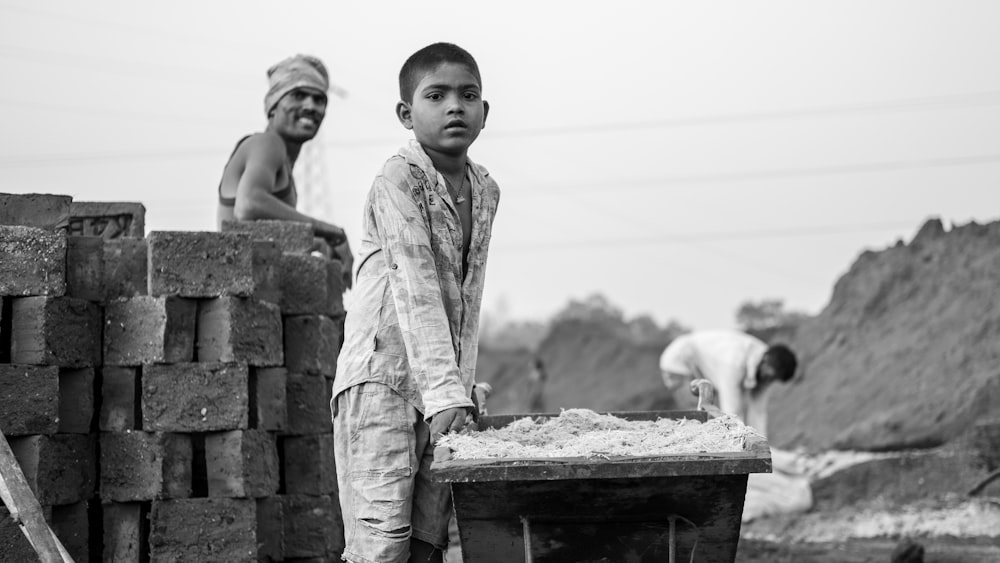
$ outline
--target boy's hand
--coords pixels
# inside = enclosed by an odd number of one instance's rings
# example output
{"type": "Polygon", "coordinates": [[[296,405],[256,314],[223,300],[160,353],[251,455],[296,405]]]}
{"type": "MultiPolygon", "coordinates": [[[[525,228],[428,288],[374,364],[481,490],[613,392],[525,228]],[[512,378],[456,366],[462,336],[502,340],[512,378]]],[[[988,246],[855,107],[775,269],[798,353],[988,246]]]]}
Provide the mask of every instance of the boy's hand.
{"type": "Polygon", "coordinates": [[[435,444],[441,436],[450,432],[456,432],[462,429],[466,424],[466,419],[468,415],[468,410],[464,407],[455,407],[440,412],[432,417],[430,424],[431,439],[435,444]]]}

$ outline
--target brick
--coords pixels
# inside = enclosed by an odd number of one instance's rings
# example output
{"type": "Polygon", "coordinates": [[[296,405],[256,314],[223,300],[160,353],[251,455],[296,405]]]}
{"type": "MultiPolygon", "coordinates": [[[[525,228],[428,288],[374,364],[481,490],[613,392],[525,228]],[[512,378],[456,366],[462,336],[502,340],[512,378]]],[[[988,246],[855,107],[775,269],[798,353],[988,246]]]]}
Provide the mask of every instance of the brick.
{"type": "Polygon", "coordinates": [[[6,364],[0,367],[0,429],[7,437],[37,434],[55,434],[59,427],[59,369],[55,367],[42,367],[6,364]]]}
{"type": "Polygon", "coordinates": [[[7,364],[11,362],[10,356],[12,323],[12,299],[6,297],[0,296],[0,364],[7,364]]]}
{"type": "Polygon", "coordinates": [[[340,349],[341,333],[338,324],[326,316],[316,315],[285,316],[284,323],[284,341],[285,365],[290,371],[301,373],[335,375],[337,359],[340,349]]]}
{"type": "Polygon", "coordinates": [[[8,226],[0,226],[0,295],[13,296],[26,296],[41,295],[60,296],[66,293],[66,265],[67,243],[65,234],[55,233],[32,227],[8,226]]]}
{"type": "Polygon", "coordinates": [[[34,227],[54,232],[66,229],[69,222],[72,197],[68,196],[43,194],[12,194],[0,193],[0,225],[14,225],[34,227]]]}
{"type": "Polygon", "coordinates": [[[78,563],[84,563],[89,560],[89,530],[88,501],[51,507],[50,527],[53,531],[73,560],[78,563]]]}
{"type": "Polygon", "coordinates": [[[176,363],[189,362],[194,359],[194,347],[196,324],[197,304],[195,300],[166,296],[162,297],[139,296],[130,298],[123,298],[108,302],[105,309],[104,348],[104,361],[105,365],[136,366],[148,363],[176,363]]]}
{"type": "Polygon", "coordinates": [[[287,436],[282,439],[283,445],[284,491],[290,494],[323,495],[328,494],[335,495],[338,491],[334,451],[334,435],[330,433],[304,436],[287,436]]]}
{"type": "MultiPolygon", "coordinates": [[[[324,314],[333,317],[339,317],[345,315],[345,310],[343,302],[343,295],[346,289],[342,262],[338,260],[331,260],[327,262],[327,280],[328,284],[327,289],[327,305],[324,314]]],[[[347,272],[348,277],[351,272],[347,272]]]]}
{"type": "Polygon", "coordinates": [[[94,368],[63,368],[58,371],[58,409],[59,415],[58,432],[65,434],[86,434],[90,433],[94,415],[94,396],[95,374],[94,368]]]}
{"type": "Polygon", "coordinates": [[[248,423],[251,428],[268,431],[284,431],[287,425],[287,407],[286,402],[287,370],[281,367],[267,368],[251,367],[249,371],[249,418],[248,423]]]}
{"type": "Polygon", "coordinates": [[[240,362],[255,366],[281,366],[284,360],[281,314],[277,305],[249,298],[231,297],[221,297],[202,301],[198,305],[197,332],[198,360],[204,362],[240,362]]]}
{"type": "Polygon", "coordinates": [[[32,436],[9,439],[10,445],[30,487],[41,505],[58,505],[75,503],[91,498],[94,494],[97,464],[95,442],[92,436],[70,435],[55,435],[51,436],[32,436]]]}
{"type": "Polygon", "coordinates": [[[285,315],[320,314],[324,312],[328,306],[327,299],[327,261],[322,257],[289,253],[285,252],[281,258],[281,312],[285,315]]]}
{"type": "Polygon", "coordinates": [[[193,448],[190,437],[180,434],[127,431],[100,434],[100,495],[102,500],[120,502],[143,501],[164,498],[186,498],[192,495],[193,448]]]}
{"type": "Polygon", "coordinates": [[[104,241],[99,237],[68,237],[67,242],[66,273],[66,295],[95,302],[103,302],[105,295],[105,280],[104,241]]]}
{"type": "Polygon", "coordinates": [[[226,232],[236,232],[247,233],[255,240],[271,240],[277,243],[282,252],[308,254],[314,247],[314,234],[312,226],[308,223],[291,221],[269,220],[241,221],[227,220],[222,223],[221,231],[226,232]]]}
{"type": "Polygon", "coordinates": [[[257,522],[256,522],[258,554],[259,561],[281,561],[285,560],[284,551],[284,537],[282,499],[279,495],[265,498],[257,499],[257,522]]]}
{"type": "Polygon", "coordinates": [[[119,297],[130,297],[148,294],[148,247],[145,239],[127,238],[120,238],[105,241],[104,252],[104,269],[105,279],[104,284],[106,299],[110,300],[119,297]]]}
{"type": "Polygon", "coordinates": [[[281,250],[276,242],[269,240],[254,240],[252,244],[253,248],[254,297],[258,300],[280,305],[281,301],[281,277],[280,272],[281,250]]]}
{"type": "Polygon", "coordinates": [[[67,233],[71,236],[95,236],[108,240],[128,237],[139,238],[144,237],[145,215],[145,207],[139,202],[81,202],[75,201],[70,204],[70,215],[67,233]]]}
{"type": "Polygon", "coordinates": [[[206,298],[226,295],[249,296],[254,289],[252,244],[250,236],[245,233],[154,231],[147,237],[149,266],[148,271],[149,295],[171,295],[206,298]]]}
{"type": "Polygon", "coordinates": [[[293,373],[288,373],[286,392],[288,423],[284,434],[293,435],[318,434],[332,432],[332,421],[330,405],[332,386],[325,378],[293,373]]]}
{"type": "Polygon", "coordinates": [[[171,561],[257,562],[256,519],[256,501],[248,499],[197,498],[173,500],[153,501],[151,514],[150,557],[151,563],[171,561]]]}
{"type": "Polygon", "coordinates": [[[149,531],[149,519],[150,503],[122,503],[106,502],[102,505],[103,531],[103,561],[107,563],[128,562],[135,562],[148,560],[149,547],[148,543],[149,531]]]}
{"type": "Polygon", "coordinates": [[[62,367],[90,367],[101,364],[101,307],[84,300],[67,297],[24,297],[12,300],[12,317],[11,359],[13,363],[41,365],[54,365],[62,367]]]}
{"type": "Polygon", "coordinates": [[[237,430],[221,433],[210,433],[205,436],[205,452],[207,472],[208,495],[212,497],[257,498],[276,494],[280,484],[277,446],[275,437],[267,432],[256,430],[237,430]]]}
{"type": "Polygon", "coordinates": [[[15,562],[28,562],[39,561],[38,555],[21,530],[20,526],[13,519],[4,504],[0,501],[0,556],[2,561],[15,562]]]}
{"type": "Polygon", "coordinates": [[[171,365],[148,365],[143,367],[141,382],[142,392],[141,405],[143,429],[150,431],[177,432],[204,432],[243,429],[248,427],[249,394],[248,371],[247,366],[236,364],[187,363],[171,365]]]}
{"type": "Polygon", "coordinates": [[[138,416],[139,402],[137,398],[139,376],[137,368],[106,366],[102,368],[101,389],[101,405],[98,426],[99,430],[106,432],[118,432],[128,430],[141,429],[138,423],[142,420],[138,416]]]}
{"type": "Polygon", "coordinates": [[[284,495],[282,499],[285,547],[285,559],[297,557],[326,557],[344,549],[343,526],[339,508],[331,496],[284,495]]]}

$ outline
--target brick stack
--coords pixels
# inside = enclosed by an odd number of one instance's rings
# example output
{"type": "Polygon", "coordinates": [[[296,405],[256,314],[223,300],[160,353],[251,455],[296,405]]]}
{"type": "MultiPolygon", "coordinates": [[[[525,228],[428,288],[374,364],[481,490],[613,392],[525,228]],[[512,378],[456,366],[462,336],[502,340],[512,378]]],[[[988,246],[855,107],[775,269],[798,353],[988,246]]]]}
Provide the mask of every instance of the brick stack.
{"type": "MultiPolygon", "coordinates": [[[[41,502],[53,508],[52,522],[64,520],[86,528],[76,561],[338,561],[343,542],[337,501],[329,396],[342,334],[343,312],[340,264],[316,248],[309,225],[280,222],[230,223],[220,232],[154,232],[142,239],[142,219],[129,204],[73,204],[85,218],[43,215],[37,226],[4,227],[0,235],[0,295],[4,295],[0,339],[1,377],[0,392],[16,395],[16,408],[0,412],[0,426],[17,446],[21,466],[33,469],[41,502]],[[65,458],[77,460],[91,471],[69,470],[65,458]]],[[[54,198],[58,196],[0,196],[7,206],[25,206],[25,197],[54,198]]]]}
{"type": "MultiPolygon", "coordinates": [[[[279,494],[258,502],[258,541],[260,558],[278,561],[315,561],[338,560],[344,545],[338,500],[330,407],[330,393],[343,333],[343,287],[340,261],[331,260],[329,248],[321,240],[313,238],[311,226],[300,223],[270,221],[228,222],[223,225],[223,233],[249,235],[252,241],[257,284],[266,288],[276,283],[283,328],[284,366],[254,368],[252,377],[257,399],[250,416],[278,435],[277,446],[281,460],[281,484],[279,494]]],[[[267,296],[276,294],[266,289],[267,296]]]]}
{"type": "MultiPolygon", "coordinates": [[[[95,370],[101,363],[101,339],[102,307],[94,292],[94,284],[82,280],[99,260],[93,249],[100,248],[99,239],[69,240],[65,231],[70,219],[70,197],[31,194],[23,196],[0,195],[0,381],[0,426],[49,522],[70,554],[78,561],[89,561],[92,514],[100,508],[96,501],[97,465],[97,440],[92,427],[95,399],[95,370]]],[[[0,504],[0,534],[4,561],[30,561],[38,557],[9,517],[8,511],[0,504]]]]}

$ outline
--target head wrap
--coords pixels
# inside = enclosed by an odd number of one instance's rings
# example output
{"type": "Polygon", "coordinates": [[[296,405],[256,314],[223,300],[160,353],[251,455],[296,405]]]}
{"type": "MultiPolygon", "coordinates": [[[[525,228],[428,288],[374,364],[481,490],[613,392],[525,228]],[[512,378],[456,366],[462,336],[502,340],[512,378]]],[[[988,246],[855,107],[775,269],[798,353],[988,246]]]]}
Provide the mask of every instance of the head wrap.
{"type": "Polygon", "coordinates": [[[269,89],[265,97],[265,114],[270,114],[278,102],[284,95],[297,88],[307,87],[326,93],[329,87],[329,79],[327,70],[321,60],[313,56],[298,54],[283,60],[269,68],[267,72],[269,83],[269,89]]]}

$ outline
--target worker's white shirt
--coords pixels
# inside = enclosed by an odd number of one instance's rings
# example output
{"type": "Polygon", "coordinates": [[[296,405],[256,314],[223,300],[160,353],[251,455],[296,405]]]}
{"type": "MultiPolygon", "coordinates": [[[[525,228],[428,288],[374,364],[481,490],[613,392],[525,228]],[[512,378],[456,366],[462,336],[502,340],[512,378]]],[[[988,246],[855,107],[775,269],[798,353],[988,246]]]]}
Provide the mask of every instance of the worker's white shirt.
{"type": "Polygon", "coordinates": [[[764,342],[748,334],[734,330],[705,330],[682,335],[671,342],[662,354],[660,360],[660,368],[666,384],[670,385],[668,374],[683,376],[689,381],[695,378],[706,378],[715,386],[721,411],[740,417],[744,423],[757,429],[762,433],[766,433],[766,412],[767,390],[754,393],[757,383],[756,375],[758,366],[767,348],[764,342]]]}

